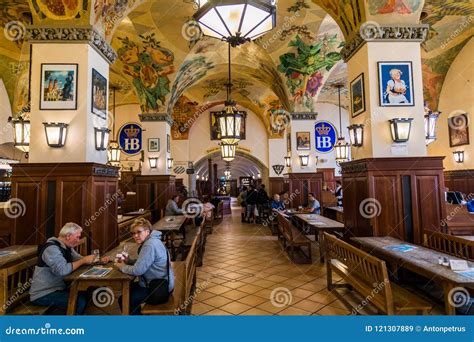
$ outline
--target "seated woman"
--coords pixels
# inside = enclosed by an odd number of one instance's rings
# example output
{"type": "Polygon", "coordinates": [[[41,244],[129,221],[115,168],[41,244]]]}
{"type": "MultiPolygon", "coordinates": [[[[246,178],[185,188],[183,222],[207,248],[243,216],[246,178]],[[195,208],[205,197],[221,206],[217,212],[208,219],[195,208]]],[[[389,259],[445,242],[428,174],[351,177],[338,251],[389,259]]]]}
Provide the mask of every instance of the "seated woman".
{"type": "MultiPolygon", "coordinates": [[[[168,290],[170,294],[174,288],[174,276],[168,252],[161,240],[161,232],[152,230],[152,226],[150,222],[143,218],[137,218],[131,226],[132,235],[136,243],[140,246],[138,250],[138,260],[133,260],[126,256],[114,264],[123,273],[139,277],[139,282],[132,283],[130,290],[130,312],[133,316],[141,314],[141,304],[147,300],[150,294],[149,284],[152,279],[168,279],[168,290]]],[[[122,305],[121,297],[119,301],[121,307],[122,305]]]]}
{"type": "Polygon", "coordinates": [[[213,211],[215,207],[210,201],[209,196],[208,197],[207,195],[203,197],[203,211],[201,215],[206,221],[209,221],[211,219],[213,211]]]}

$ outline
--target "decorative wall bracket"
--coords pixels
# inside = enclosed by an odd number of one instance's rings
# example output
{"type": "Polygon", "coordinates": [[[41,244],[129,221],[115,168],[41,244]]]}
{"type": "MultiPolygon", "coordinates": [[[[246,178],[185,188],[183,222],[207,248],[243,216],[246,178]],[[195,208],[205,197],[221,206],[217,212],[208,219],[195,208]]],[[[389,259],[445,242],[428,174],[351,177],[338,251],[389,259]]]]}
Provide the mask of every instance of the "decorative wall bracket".
{"type": "Polygon", "coordinates": [[[141,122],[160,122],[165,121],[171,126],[173,125],[173,121],[170,115],[166,113],[143,113],[138,115],[141,122]]]}

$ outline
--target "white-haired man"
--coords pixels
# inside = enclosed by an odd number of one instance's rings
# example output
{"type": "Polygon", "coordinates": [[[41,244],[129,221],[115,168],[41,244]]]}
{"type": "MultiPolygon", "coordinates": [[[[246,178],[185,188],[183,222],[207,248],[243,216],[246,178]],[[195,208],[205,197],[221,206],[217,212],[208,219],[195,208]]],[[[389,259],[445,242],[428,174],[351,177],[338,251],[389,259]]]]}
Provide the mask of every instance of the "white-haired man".
{"type": "MultiPolygon", "coordinates": [[[[79,225],[70,222],[65,224],[59,232],[59,237],[51,237],[43,244],[38,247],[38,260],[34,272],[30,292],[30,299],[32,303],[37,305],[64,308],[68,307],[69,292],[63,278],[71,273],[83,265],[88,265],[94,262],[94,255],[82,256],[73,249],[79,242],[81,238],[82,229],[79,225]]],[[[80,293],[77,300],[77,314],[82,314],[85,310],[87,302],[87,297],[86,293],[80,293]]],[[[105,257],[100,261],[105,262],[109,261],[109,257],[105,257]]]]}

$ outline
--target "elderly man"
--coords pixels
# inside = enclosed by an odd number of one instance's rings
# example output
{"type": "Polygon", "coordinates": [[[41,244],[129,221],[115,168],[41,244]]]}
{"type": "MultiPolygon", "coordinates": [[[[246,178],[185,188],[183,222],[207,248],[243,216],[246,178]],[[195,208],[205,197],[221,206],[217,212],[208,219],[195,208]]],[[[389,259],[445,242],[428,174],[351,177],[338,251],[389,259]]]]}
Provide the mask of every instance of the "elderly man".
{"type": "MultiPolygon", "coordinates": [[[[78,244],[81,237],[82,229],[80,226],[74,223],[66,223],[59,232],[59,238],[51,237],[43,244],[38,247],[38,260],[34,272],[30,292],[30,299],[33,304],[41,306],[49,306],[63,308],[67,308],[69,296],[69,292],[63,279],[65,277],[83,265],[88,265],[94,263],[95,255],[82,256],[73,249],[78,244]]],[[[76,314],[82,314],[85,310],[87,302],[87,296],[84,292],[78,296],[76,314]]],[[[105,263],[109,261],[109,257],[103,257],[101,261],[105,263]]]]}
{"type": "Polygon", "coordinates": [[[180,197],[179,195],[175,195],[170,199],[168,201],[165,210],[165,214],[166,216],[170,216],[183,215],[183,210],[180,208],[179,208],[178,204],[180,197]]]}

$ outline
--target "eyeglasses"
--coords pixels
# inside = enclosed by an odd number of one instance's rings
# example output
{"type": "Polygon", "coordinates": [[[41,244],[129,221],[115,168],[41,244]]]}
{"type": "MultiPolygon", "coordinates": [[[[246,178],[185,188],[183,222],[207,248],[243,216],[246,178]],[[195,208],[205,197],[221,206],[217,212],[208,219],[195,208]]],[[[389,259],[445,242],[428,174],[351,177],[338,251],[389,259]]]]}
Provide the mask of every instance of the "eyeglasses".
{"type": "Polygon", "coordinates": [[[133,236],[141,234],[141,233],[145,231],[143,230],[139,230],[131,233],[132,235],[133,236]]]}

